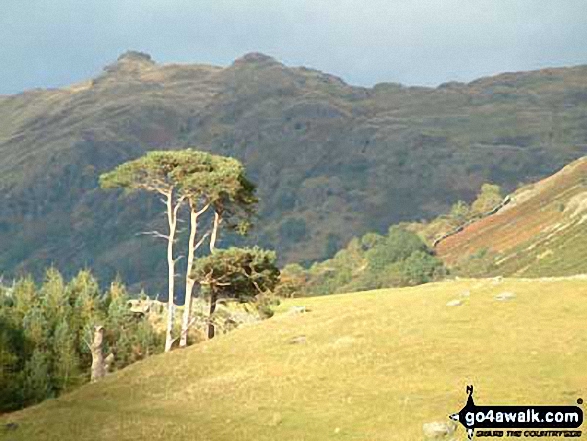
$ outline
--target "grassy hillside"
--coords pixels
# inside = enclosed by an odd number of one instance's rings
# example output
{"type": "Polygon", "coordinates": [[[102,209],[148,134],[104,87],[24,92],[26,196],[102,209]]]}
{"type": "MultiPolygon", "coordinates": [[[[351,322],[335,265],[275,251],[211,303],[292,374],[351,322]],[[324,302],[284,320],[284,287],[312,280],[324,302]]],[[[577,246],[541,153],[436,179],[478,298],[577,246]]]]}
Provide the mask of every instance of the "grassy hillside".
{"type": "Polygon", "coordinates": [[[421,441],[423,422],[444,421],[449,413],[460,409],[464,403],[466,384],[475,384],[477,404],[572,404],[585,395],[587,384],[587,335],[584,328],[587,317],[587,279],[577,278],[563,280],[462,280],[401,289],[387,290],[287,301],[277,317],[188,349],[147,359],[112,375],[101,383],[85,386],[68,395],[21,412],[0,417],[0,424],[17,423],[18,429],[0,434],[0,439],[13,441],[152,440],[256,440],[328,440],[421,441]],[[291,305],[305,305],[310,312],[295,315],[286,313],[291,305]],[[497,301],[494,297],[507,291],[516,295],[509,301],[497,301]],[[447,302],[461,298],[463,305],[450,307],[447,302]]]}
{"type": "Polygon", "coordinates": [[[439,256],[469,275],[508,275],[538,277],[545,276],[560,276],[587,273],[587,158],[581,158],[550,177],[534,184],[522,187],[513,194],[511,203],[497,213],[469,226],[459,233],[441,242],[437,249],[439,256]]]}
{"type": "Polygon", "coordinates": [[[370,231],[382,232],[398,221],[430,218],[446,211],[456,199],[471,200],[484,182],[492,181],[510,191],[520,183],[538,180],[587,152],[587,66],[504,74],[463,84],[450,82],[437,88],[413,87],[384,83],[371,88],[353,87],[337,77],[310,69],[288,67],[263,54],[248,54],[225,68],[203,65],[158,65],[145,54],[127,52],[91,81],[56,90],[36,90],[0,98],[0,271],[8,276],[24,269],[39,273],[52,262],[68,275],[88,264],[102,280],[111,280],[118,271],[129,284],[141,284],[152,291],[161,286],[165,272],[162,246],[134,233],[156,228],[163,221],[157,199],[129,198],[97,189],[98,174],[148,150],[193,147],[241,158],[258,187],[262,203],[254,241],[277,249],[282,262],[307,261],[326,258],[352,238],[370,231]]]}

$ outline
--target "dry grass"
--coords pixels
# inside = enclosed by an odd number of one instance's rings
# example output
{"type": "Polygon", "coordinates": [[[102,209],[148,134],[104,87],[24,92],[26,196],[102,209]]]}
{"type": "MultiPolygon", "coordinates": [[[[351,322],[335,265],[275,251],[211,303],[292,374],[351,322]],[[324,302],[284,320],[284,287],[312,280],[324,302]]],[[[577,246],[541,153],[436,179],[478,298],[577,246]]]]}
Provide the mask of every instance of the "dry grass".
{"type": "Polygon", "coordinates": [[[277,317],[189,349],[155,357],[132,366],[95,385],[89,385],[59,399],[1,418],[0,423],[17,422],[20,428],[1,438],[13,440],[209,440],[420,440],[422,423],[446,418],[448,413],[459,409],[464,402],[464,385],[475,384],[477,402],[491,404],[572,404],[587,391],[587,361],[587,281],[581,279],[532,281],[511,279],[500,282],[489,280],[466,280],[416,287],[286,301],[277,317]],[[461,307],[446,307],[446,303],[467,291],[471,292],[461,307]],[[498,303],[493,296],[505,291],[516,293],[516,299],[498,303]],[[286,313],[293,304],[307,306],[309,313],[294,315],[286,313]]]}
{"type": "MultiPolygon", "coordinates": [[[[539,277],[546,276],[567,276],[587,272],[587,248],[584,241],[587,226],[583,217],[587,217],[587,193],[585,189],[585,174],[587,170],[587,158],[583,157],[567,166],[557,173],[537,183],[523,188],[514,194],[512,203],[497,213],[472,224],[459,233],[440,243],[438,247],[439,256],[450,264],[467,268],[467,257],[484,250],[496,253],[494,259],[496,265],[489,275],[527,276],[539,277]]],[[[479,275],[474,271],[467,274],[479,275]]],[[[487,276],[487,270],[482,275],[487,276]]]]}

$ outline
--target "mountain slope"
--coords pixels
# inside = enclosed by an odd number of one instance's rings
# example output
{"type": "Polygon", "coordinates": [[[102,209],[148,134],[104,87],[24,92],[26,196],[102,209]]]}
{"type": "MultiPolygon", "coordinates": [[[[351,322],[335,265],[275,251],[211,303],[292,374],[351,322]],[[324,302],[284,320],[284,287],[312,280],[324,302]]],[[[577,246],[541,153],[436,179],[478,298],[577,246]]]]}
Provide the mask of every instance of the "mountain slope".
{"type": "MultiPolygon", "coordinates": [[[[13,441],[184,440],[256,440],[322,440],[422,440],[422,423],[447,420],[448,415],[465,405],[465,385],[474,384],[477,404],[550,404],[573,405],[584,393],[587,382],[584,322],[587,317],[587,280],[578,278],[563,280],[460,280],[404,289],[385,290],[289,301],[283,309],[302,304],[310,311],[303,314],[280,314],[269,320],[184,350],[155,356],[109,376],[103,382],[85,386],[69,394],[15,414],[0,416],[0,439],[13,441]],[[517,295],[507,302],[496,301],[495,296],[506,291],[517,295]],[[464,305],[448,308],[446,302],[460,297],[464,305]],[[4,424],[17,423],[18,429],[2,432],[4,424]]],[[[460,428],[457,439],[465,436],[460,428]]]]}
{"type": "Polygon", "coordinates": [[[535,184],[522,187],[512,195],[512,201],[497,213],[470,225],[461,232],[442,241],[437,248],[439,256],[451,264],[461,266],[469,274],[474,274],[477,270],[485,275],[548,276],[560,276],[587,273],[587,156],[565,167],[554,175],[535,184]]]}
{"type": "Polygon", "coordinates": [[[396,221],[429,218],[445,211],[457,199],[471,200],[483,182],[492,181],[510,190],[522,182],[538,180],[587,152],[587,66],[505,74],[464,84],[450,82],[437,88],[409,87],[389,83],[369,88],[352,87],[336,77],[306,68],[290,68],[263,54],[248,54],[225,68],[202,65],[158,65],[143,53],[126,53],[93,80],[60,90],[37,90],[0,98],[0,189],[4,203],[0,204],[0,270],[8,275],[25,270],[37,272],[52,262],[67,274],[89,264],[105,282],[119,272],[126,281],[155,290],[163,285],[163,247],[135,233],[157,228],[163,221],[157,200],[142,196],[127,197],[97,189],[98,174],[147,150],[192,147],[237,157],[245,163],[252,179],[259,185],[260,215],[253,241],[277,249],[282,262],[306,261],[328,257],[351,237],[370,231],[384,231],[396,221]]]}

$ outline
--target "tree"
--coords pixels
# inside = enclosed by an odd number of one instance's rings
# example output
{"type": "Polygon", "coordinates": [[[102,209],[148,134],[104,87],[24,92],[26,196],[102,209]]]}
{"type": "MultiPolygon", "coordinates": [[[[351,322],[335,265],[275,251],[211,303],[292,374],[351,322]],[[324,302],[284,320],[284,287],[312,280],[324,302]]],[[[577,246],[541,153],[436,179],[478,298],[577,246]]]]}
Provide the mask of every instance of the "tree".
{"type": "Polygon", "coordinates": [[[53,349],[54,371],[53,376],[55,377],[56,389],[60,391],[67,390],[72,386],[76,385],[79,381],[80,373],[79,369],[80,365],[79,357],[76,346],[76,334],[70,328],[67,321],[61,321],[55,329],[53,341],[53,349]]]}
{"type": "Polygon", "coordinates": [[[278,283],[280,273],[275,264],[276,260],[275,252],[261,249],[257,247],[251,248],[238,248],[232,247],[224,250],[217,249],[210,255],[195,261],[192,277],[200,281],[210,298],[208,337],[213,339],[215,332],[212,318],[219,299],[235,299],[241,302],[250,301],[259,295],[263,295],[273,290],[278,283]]]}
{"type": "Polygon", "coordinates": [[[93,334],[97,325],[105,325],[102,342],[104,351],[116,354],[116,360],[110,355],[95,365],[98,378],[107,371],[107,366],[115,360],[118,369],[156,351],[162,341],[148,318],[131,312],[125,287],[117,280],[103,296],[96,281],[88,270],[83,270],[67,284],[56,269],[52,268],[47,271],[43,284],[38,288],[30,277],[21,278],[8,287],[0,285],[0,391],[0,412],[14,410],[59,394],[89,380],[92,362],[93,334]]]}
{"type": "Polygon", "coordinates": [[[84,339],[87,326],[93,326],[95,322],[102,321],[105,313],[104,309],[106,306],[97,281],[89,270],[81,270],[75,277],[70,280],[65,289],[67,298],[73,308],[69,325],[69,332],[75,336],[75,345],[78,351],[80,360],[80,367],[90,363],[90,355],[86,350],[87,348],[84,339]]]}
{"type": "Polygon", "coordinates": [[[2,305],[2,294],[0,294],[0,392],[0,413],[14,409],[15,403],[19,403],[22,390],[20,373],[22,369],[24,348],[25,344],[24,337],[22,329],[18,329],[17,324],[10,315],[10,308],[2,305]]]}
{"type": "Polygon", "coordinates": [[[475,201],[472,203],[471,208],[472,213],[476,215],[482,215],[489,212],[501,203],[503,199],[501,192],[501,188],[497,185],[489,184],[487,183],[482,185],[481,189],[475,201]]]}
{"type": "Polygon", "coordinates": [[[11,296],[14,304],[12,309],[17,320],[21,322],[30,310],[32,308],[36,305],[38,301],[35,283],[31,276],[24,278],[22,278],[15,282],[11,290],[12,294],[11,296]]]}
{"type": "Polygon", "coordinates": [[[368,262],[370,270],[381,271],[389,264],[406,259],[414,252],[418,250],[426,250],[427,248],[423,241],[415,234],[406,230],[396,226],[392,226],[389,230],[388,235],[384,240],[379,241],[378,245],[366,251],[365,256],[368,262]]]}
{"type": "Polygon", "coordinates": [[[460,224],[468,220],[471,213],[470,207],[463,201],[459,200],[454,204],[452,206],[449,215],[448,215],[450,219],[456,221],[457,224],[460,224]]]}
{"type": "Polygon", "coordinates": [[[190,232],[188,244],[188,254],[186,274],[186,283],[184,307],[180,337],[180,347],[186,347],[188,332],[192,322],[191,314],[193,290],[196,280],[191,275],[196,251],[208,236],[210,236],[209,248],[211,253],[215,250],[221,224],[226,221],[228,228],[236,230],[245,235],[250,225],[249,220],[254,212],[254,208],[257,201],[255,194],[255,186],[246,179],[244,166],[236,159],[190,150],[191,154],[185,164],[177,170],[177,176],[181,184],[181,192],[188,199],[190,210],[190,232]],[[198,218],[210,208],[214,209],[212,227],[208,230],[197,241],[198,227],[198,218]]]}
{"type": "Polygon", "coordinates": [[[170,351],[174,340],[172,334],[174,319],[174,293],[175,269],[174,244],[177,231],[178,217],[178,212],[186,199],[185,195],[180,194],[177,172],[179,167],[186,162],[186,151],[152,151],[140,158],[120,165],[112,171],[99,176],[102,188],[122,188],[130,192],[140,190],[152,192],[162,195],[165,204],[168,227],[168,231],[166,235],[155,231],[148,233],[166,239],[167,243],[168,285],[168,314],[165,345],[165,352],[170,351]]]}
{"type": "Polygon", "coordinates": [[[175,340],[172,335],[174,322],[175,272],[174,244],[177,231],[178,214],[183,203],[187,201],[190,209],[190,232],[188,246],[184,311],[180,336],[180,346],[187,345],[187,333],[190,323],[191,303],[193,288],[196,282],[190,275],[196,251],[206,238],[210,236],[210,250],[213,251],[218,237],[220,226],[223,221],[242,232],[246,231],[249,225],[247,220],[253,212],[252,208],[257,201],[254,195],[255,187],[244,177],[244,168],[240,162],[234,159],[188,149],[183,151],[167,152],[157,151],[148,153],[139,159],[122,164],[112,171],[101,176],[100,181],[103,188],[123,188],[129,191],[143,190],[158,193],[164,197],[168,222],[168,233],[150,232],[153,236],[166,238],[167,242],[168,280],[168,315],[165,348],[168,352],[175,340]],[[214,215],[211,229],[198,239],[198,218],[207,211],[209,207],[213,207],[214,215]]]}
{"type": "Polygon", "coordinates": [[[46,353],[43,348],[35,348],[30,359],[26,363],[24,369],[23,394],[25,402],[37,403],[50,396],[51,388],[51,381],[49,369],[49,361],[46,353]]]}
{"type": "Polygon", "coordinates": [[[160,340],[146,317],[133,313],[129,307],[129,297],[125,287],[120,281],[115,280],[105,295],[107,302],[107,317],[103,320],[104,330],[104,353],[111,357],[111,364],[113,368],[122,368],[155,352],[160,340]]]}
{"type": "Polygon", "coordinates": [[[360,243],[363,248],[363,249],[367,250],[373,248],[379,244],[383,243],[385,241],[385,237],[379,234],[371,232],[367,233],[361,238],[360,243]]]}
{"type": "Polygon", "coordinates": [[[276,287],[275,294],[280,297],[289,298],[300,296],[304,291],[308,276],[306,270],[300,265],[296,263],[292,263],[286,265],[282,268],[278,286],[276,287]]]}
{"type": "Polygon", "coordinates": [[[444,275],[444,267],[442,261],[429,253],[422,250],[417,250],[411,254],[408,258],[403,261],[401,265],[401,271],[404,277],[404,283],[408,285],[416,285],[430,282],[440,275],[444,275]]]}

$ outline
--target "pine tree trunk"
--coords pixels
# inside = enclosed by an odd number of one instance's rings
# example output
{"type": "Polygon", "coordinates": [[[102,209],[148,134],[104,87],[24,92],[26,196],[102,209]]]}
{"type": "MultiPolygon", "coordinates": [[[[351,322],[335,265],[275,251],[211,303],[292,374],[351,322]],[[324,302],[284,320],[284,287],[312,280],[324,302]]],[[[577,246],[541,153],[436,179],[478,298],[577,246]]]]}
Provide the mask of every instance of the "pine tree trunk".
{"type": "Polygon", "coordinates": [[[217,211],[214,214],[214,220],[211,238],[210,241],[210,252],[214,252],[215,246],[217,239],[218,231],[221,220],[220,216],[217,211]]]}
{"type": "MultiPolygon", "coordinates": [[[[215,329],[214,325],[212,321],[212,316],[216,308],[216,295],[214,291],[214,287],[211,286],[211,293],[209,314],[208,333],[208,338],[210,339],[214,338],[215,334],[215,329]]],[[[214,220],[211,238],[210,243],[210,250],[211,254],[214,251],[218,233],[219,226],[221,221],[220,215],[216,211],[214,214],[214,220]]]]}
{"type": "Polygon", "coordinates": [[[215,312],[217,299],[212,287],[212,292],[210,302],[209,316],[208,331],[208,338],[210,339],[214,338],[215,334],[215,329],[214,325],[212,321],[212,316],[214,312],[215,312]]]}
{"type": "Polygon", "coordinates": [[[193,290],[196,280],[191,277],[196,250],[203,242],[206,236],[205,234],[196,245],[198,221],[200,215],[207,211],[210,205],[210,203],[205,204],[203,208],[196,212],[196,203],[190,200],[190,234],[188,246],[188,255],[186,273],[186,283],[184,309],[182,322],[182,326],[180,340],[180,347],[186,347],[188,334],[191,323],[191,314],[193,295],[193,290]]]}
{"type": "Polygon", "coordinates": [[[176,226],[176,219],[177,207],[173,208],[173,192],[170,191],[167,195],[166,203],[167,207],[167,213],[169,230],[167,251],[168,271],[168,311],[166,335],[165,346],[165,352],[169,352],[173,343],[172,335],[174,320],[174,311],[175,307],[174,300],[174,289],[175,267],[175,262],[173,256],[173,246],[175,238],[176,226]]]}
{"type": "Polygon", "coordinates": [[[104,328],[101,326],[96,326],[94,331],[93,340],[91,346],[92,359],[91,374],[91,382],[95,382],[104,377],[106,372],[104,360],[103,351],[104,328]]]}
{"type": "Polygon", "coordinates": [[[194,207],[191,207],[190,218],[190,232],[187,264],[185,298],[181,334],[179,346],[182,347],[187,347],[187,339],[191,317],[192,299],[192,294],[195,281],[190,275],[193,264],[195,252],[195,242],[197,234],[197,214],[194,210],[194,207]]]}
{"type": "Polygon", "coordinates": [[[184,309],[183,313],[181,334],[179,346],[182,347],[187,347],[187,340],[191,319],[191,312],[193,300],[192,296],[193,288],[195,284],[195,280],[189,277],[186,281],[186,298],[184,304],[184,309]]]}

